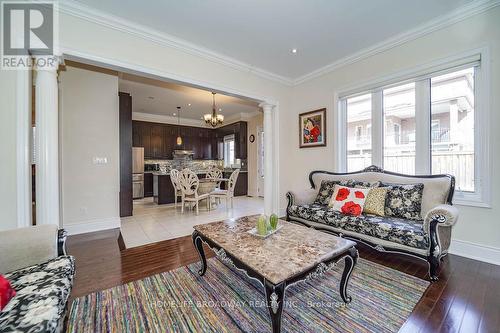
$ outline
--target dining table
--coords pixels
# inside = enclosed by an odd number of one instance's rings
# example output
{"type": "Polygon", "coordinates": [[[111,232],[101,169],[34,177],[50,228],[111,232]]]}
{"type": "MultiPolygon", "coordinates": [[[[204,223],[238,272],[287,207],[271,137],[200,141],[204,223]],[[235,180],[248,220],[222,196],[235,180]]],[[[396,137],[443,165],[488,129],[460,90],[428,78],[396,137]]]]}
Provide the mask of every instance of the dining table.
{"type": "MultiPolygon", "coordinates": [[[[200,195],[213,192],[216,188],[219,183],[222,182],[226,182],[230,180],[227,178],[200,178],[199,181],[198,194],[200,195]]],[[[213,203],[211,204],[213,205],[215,204],[215,208],[217,205],[217,203],[213,203]]],[[[208,201],[211,198],[207,198],[208,201]]]]}

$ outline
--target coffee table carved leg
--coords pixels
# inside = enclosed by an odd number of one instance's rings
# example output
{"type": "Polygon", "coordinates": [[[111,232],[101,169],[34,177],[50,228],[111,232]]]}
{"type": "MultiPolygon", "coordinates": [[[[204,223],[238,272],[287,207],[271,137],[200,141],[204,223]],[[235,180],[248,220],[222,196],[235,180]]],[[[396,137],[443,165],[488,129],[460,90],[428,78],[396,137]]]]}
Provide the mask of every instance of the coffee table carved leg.
{"type": "Polygon", "coordinates": [[[354,247],[349,250],[345,259],[345,265],[340,284],[340,294],[343,300],[346,304],[351,303],[352,297],[347,295],[347,286],[352,272],[357,262],[358,256],[358,252],[354,247]]]}
{"type": "Polygon", "coordinates": [[[265,289],[266,303],[268,307],[271,319],[273,333],[279,333],[281,330],[281,324],[282,314],[285,296],[285,284],[284,282],[278,285],[274,285],[265,280],[265,289]]]}
{"type": "Polygon", "coordinates": [[[202,240],[197,231],[194,231],[192,235],[193,244],[197,250],[200,257],[202,263],[202,267],[201,268],[198,272],[201,277],[205,274],[207,267],[207,263],[203,247],[203,243],[202,240]]]}

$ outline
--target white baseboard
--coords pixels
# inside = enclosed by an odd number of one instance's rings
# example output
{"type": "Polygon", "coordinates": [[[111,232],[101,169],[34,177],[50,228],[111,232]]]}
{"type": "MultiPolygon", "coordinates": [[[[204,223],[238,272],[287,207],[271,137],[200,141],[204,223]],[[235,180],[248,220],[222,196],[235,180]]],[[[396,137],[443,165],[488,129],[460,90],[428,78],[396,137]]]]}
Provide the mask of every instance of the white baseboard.
{"type": "Polygon", "coordinates": [[[86,233],[105,230],[117,228],[121,228],[121,221],[119,217],[112,217],[114,218],[96,219],[84,221],[80,221],[77,223],[68,224],[64,224],[63,227],[68,233],[69,235],[73,235],[86,233]]]}
{"type": "Polygon", "coordinates": [[[466,241],[452,239],[451,245],[450,246],[449,253],[465,257],[472,259],[489,263],[497,265],[500,265],[500,248],[491,247],[477,244],[466,241]]]}

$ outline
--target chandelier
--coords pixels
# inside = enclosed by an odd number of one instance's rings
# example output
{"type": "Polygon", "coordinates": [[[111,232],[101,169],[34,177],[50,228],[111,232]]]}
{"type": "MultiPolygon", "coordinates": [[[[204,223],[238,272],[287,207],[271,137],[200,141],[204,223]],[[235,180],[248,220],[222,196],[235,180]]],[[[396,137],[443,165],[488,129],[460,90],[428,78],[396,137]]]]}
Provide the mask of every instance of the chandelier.
{"type": "Polygon", "coordinates": [[[217,93],[213,92],[212,91],[213,99],[212,114],[205,114],[204,117],[205,124],[215,127],[218,125],[222,124],[224,120],[224,116],[216,113],[215,94],[217,93]]]}

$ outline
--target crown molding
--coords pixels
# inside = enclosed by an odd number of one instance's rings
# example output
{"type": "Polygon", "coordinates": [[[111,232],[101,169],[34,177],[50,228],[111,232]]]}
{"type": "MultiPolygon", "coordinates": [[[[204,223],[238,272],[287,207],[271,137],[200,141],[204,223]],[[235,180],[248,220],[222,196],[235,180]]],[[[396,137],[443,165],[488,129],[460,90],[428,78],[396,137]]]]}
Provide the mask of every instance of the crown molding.
{"type": "MultiPolygon", "coordinates": [[[[178,124],[179,120],[177,117],[173,116],[153,114],[149,113],[139,112],[132,112],[132,120],[141,121],[161,123],[176,125],[178,124]]],[[[204,121],[200,119],[196,120],[197,119],[184,118],[180,117],[180,126],[191,126],[195,127],[206,128],[204,121]]]]}
{"type": "Polygon", "coordinates": [[[150,41],[160,45],[170,47],[189,54],[201,57],[207,60],[227,66],[237,70],[253,74],[288,86],[292,85],[293,81],[291,78],[285,77],[240,61],[186,41],[164,33],[124,19],[117,16],[105,13],[72,0],[60,1],[58,10],[62,13],[97,24],[150,41]]]}
{"type": "MultiPolygon", "coordinates": [[[[160,123],[168,124],[177,125],[179,121],[177,117],[173,116],[165,115],[161,115],[142,112],[132,112],[132,120],[137,121],[142,121],[160,123]]],[[[215,128],[226,126],[226,125],[240,121],[247,121],[261,113],[261,112],[257,110],[250,113],[239,113],[235,114],[225,117],[223,124],[216,127],[215,128]]],[[[213,127],[208,127],[203,120],[199,119],[182,118],[181,116],[180,121],[180,126],[188,126],[204,128],[209,128],[213,129],[213,127]]]]}
{"type": "Polygon", "coordinates": [[[478,0],[463,6],[447,14],[434,19],[412,29],[385,40],[339,60],[318,69],[310,73],[293,80],[292,86],[295,86],[318,77],[326,74],[344,66],[355,63],[398,46],[454,24],[476,15],[483,13],[499,5],[500,5],[500,0],[478,0]]]}
{"type": "Polygon", "coordinates": [[[137,37],[193,55],[198,56],[210,61],[224,65],[237,70],[249,73],[289,86],[296,86],[347,65],[355,63],[426,35],[471,17],[485,12],[499,5],[500,0],[477,0],[463,6],[447,14],[434,19],[412,29],[397,35],[329,64],[302,76],[294,79],[276,74],[240,61],[178,38],[104,12],[94,9],[72,0],[60,1],[58,10],[65,14],[110,28],[137,37]]]}

